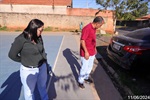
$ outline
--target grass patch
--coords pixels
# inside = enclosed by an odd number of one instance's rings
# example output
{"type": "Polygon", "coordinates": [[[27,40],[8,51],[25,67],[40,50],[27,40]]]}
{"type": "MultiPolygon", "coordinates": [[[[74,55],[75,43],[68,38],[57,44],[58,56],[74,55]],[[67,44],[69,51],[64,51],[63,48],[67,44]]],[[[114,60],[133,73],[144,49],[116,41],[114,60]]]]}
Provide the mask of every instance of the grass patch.
{"type": "Polygon", "coordinates": [[[55,30],[59,30],[60,29],[56,27],[55,30]]]}
{"type": "Polygon", "coordinates": [[[23,30],[18,29],[16,30],[14,31],[16,32],[21,32],[23,30]]]}
{"type": "Polygon", "coordinates": [[[140,28],[138,27],[134,27],[122,26],[116,26],[117,29],[125,30],[132,31],[140,28]]]}
{"type": "Polygon", "coordinates": [[[16,32],[21,32],[23,30],[19,28],[14,31],[16,32]]]}
{"type": "Polygon", "coordinates": [[[1,27],[0,26],[0,31],[8,31],[8,28],[5,26],[1,27]]]}
{"type": "Polygon", "coordinates": [[[52,31],[53,29],[53,28],[49,26],[45,28],[44,27],[44,31],[52,31]]]}

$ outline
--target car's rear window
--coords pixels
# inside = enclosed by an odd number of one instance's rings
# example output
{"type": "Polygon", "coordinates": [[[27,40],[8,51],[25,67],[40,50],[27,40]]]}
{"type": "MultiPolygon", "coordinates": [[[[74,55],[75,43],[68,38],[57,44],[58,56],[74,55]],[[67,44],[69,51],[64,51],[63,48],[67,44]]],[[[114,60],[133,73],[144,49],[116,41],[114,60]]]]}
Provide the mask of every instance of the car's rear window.
{"type": "Polygon", "coordinates": [[[126,36],[138,39],[145,40],[150,40],[150,28],[144,28],[146,29],[141,29],[133,31],[127,34],[126,35],[126,36]]]}

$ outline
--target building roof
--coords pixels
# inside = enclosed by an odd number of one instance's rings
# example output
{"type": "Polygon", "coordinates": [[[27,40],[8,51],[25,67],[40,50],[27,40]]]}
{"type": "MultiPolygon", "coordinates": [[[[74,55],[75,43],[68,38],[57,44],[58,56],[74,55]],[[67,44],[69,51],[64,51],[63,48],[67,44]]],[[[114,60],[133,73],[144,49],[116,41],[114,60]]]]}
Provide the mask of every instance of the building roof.
{"type": "Polygon", "coordinates": [[[53,5],[56,6],[54,5],[59,6],[72,6],[72,0],[1,0],[0,3],[1,4],[30,4],[43,5],[53,5]]]}
{"type": "Polygon", "coordinates": [[[150,14],[149,14],[145,16],[142,16],[142,17],[135,19],[138,20],[142,20],[140,21],[145,20],[146,20],[150,19],[150,14]]]}
{"type": "Polygon", "coordinates": [[[148,15],[141,17],[145,19],[150,19],[150,14],[148,15]]]}

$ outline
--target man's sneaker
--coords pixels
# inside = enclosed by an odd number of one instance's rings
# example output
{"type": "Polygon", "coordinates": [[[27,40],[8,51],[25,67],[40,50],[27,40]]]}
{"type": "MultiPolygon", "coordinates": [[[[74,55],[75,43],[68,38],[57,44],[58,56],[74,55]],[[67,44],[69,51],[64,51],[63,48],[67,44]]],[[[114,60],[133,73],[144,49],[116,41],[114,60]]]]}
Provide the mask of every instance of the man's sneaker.
{"type": "Polygon", "coordinates": [[[90,78],[84,80],[86,81],[84,82],[89,83],[93,83],[93,80],[90,78]]]}
{"type": "Polygon", "coordinates": [[[84,84],[78,83],[79,87],[82,89],[84,89],[85,88],[84,84]]]}

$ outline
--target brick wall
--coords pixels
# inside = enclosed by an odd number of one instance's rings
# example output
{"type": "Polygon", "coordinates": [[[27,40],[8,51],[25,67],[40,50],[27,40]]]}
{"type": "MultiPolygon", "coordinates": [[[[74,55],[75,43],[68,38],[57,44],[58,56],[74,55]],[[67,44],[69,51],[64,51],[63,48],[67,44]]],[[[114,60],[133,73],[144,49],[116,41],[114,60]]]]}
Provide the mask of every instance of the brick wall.
{"type": "MultiPolygon", "coordinates": [[[[76,29],[79,28],[79,23],[83,22],[83,25],[85,25],[90,22],[92,22],[92,21],[95,16],[95,15],[99,10],[97,9],[92,9],[74,8],[67,8],[67,4],[68,5],[72,4],[72,0],[28,0],[24,1],[20,0],[10,0],[2,0],[0,3],[0,24],[1,26],[14,27],[20,26],[25,27],[27,23],[28,22],[33,18],[39,18],[44,20],[47,26],[49,26],[61,28],[69,28],[67,29],[74,28],[76,29]],[[63,5],[64,6],[59,6],[59,5],[63,5]],[[54,6],[51,5],[55,4],[54,5],[54,6]],[[46,22],[48,21],[49,23],[46,22]],[[13,22],[12,20],[13,18],[13,22]]],[[[104,18],[105,22],[105,23],[102,27],[105,31],[113,33],[114,31],[114,26],[115,28],[113,17],[113,12],[111,11],[100,11],[96,16],[101,16],[104,18]]]]}
{"type": "Polygon", "coordinates": [[[1,4],[0,7],[0,12],[16,13],[27,13],[38,14],[36,13],[43,14],[66,14],[66,8],[68,7],[64,6],[55,6],[55,7],[48,5],[40,6],[42,5],[10,5],[6,4],[8,5],[4,4],[1,4]]]}
{"type": "MultiPolygon", "coordinates": [[[[72,8],[68,8],[64,6],[56,6],[53,10],[53,7],[52,6],[44,5],[9,5],[1,4],[0,7],[0,24],[1,26],[14,27],[19,27],[17,26],[25,27],[29,21],[33,18],[36,18],[43,19],[44,22],[45,20],[45,25],[48,26],[62,28],[73,29],[77,29],[79,28],[79,24],[82,22],[84,26],[90,22],[92,22],[95,16],[95,14],[100,10],[94,9],[90,9],[72,8]],[[13,22],[12,20],[13,18],[13,22]]],[[[98,13],[97,16],[101,16],[104,18],[105,22],[105,23],[102,27],[102,29],[108,32],[113,33],[114,31],[114,27],[113,12],[111,11],[102,11],[98,13]]]]}
{"type": "Polygon", "coordinates": [[[31,19],[36,18],[40,19],[45,23],[45,27],[51,26],[50,27],[66,28],[77,29],[79,28],[79,25],[82,21],[85,25],[86,24],[92,21],[93,17],[89,17],[73,16],[62,15],[46,14],[29,14],[21,13],[23,14],[19,13],[0,13],[0,24],[1,26],[14,27],[26,27],[28,23],[31,19]]]}
{"type": "MultiPolygon", "coordinates": [[[[19,13],[0,13],[0,26],[15,27],[20,27],[25,28],[28,24],[28,23],[31,19],[36,18],[40,19],[45,23],[45,27],[55,27],[63,29],[63,28],[68,29],[79,29],[79,26],[81,22],[83,22],[83,26],[84,26],[90,22],[92,22],[94,18],[93,16],[88,17],[78,16],[59,15],[49,14],[31,14],[21,13],[23,14],[19,13]]],[[[102,27],[102,29],[108,32],[109,32],[113,33],[112,24],[105,23],[102,27]]],[[[111,19],[104,18],[104,20],[109,22],[113,23],[111,19]]]]}
{"type": "Polygon", "coordinates": [[[71,6],[72,2],[72,0],[0,0],[0,4],[24,4],[22,5],[27,4],[31,5],[29,4],[34,5],[32,4],[37,5],[52,5],[56,6],[54,5],[61,6],[71,6]]]}
{"type": "Polygon", "coordinates": [[[114,18],[113,20],[114,14],[113,16],[113,11],[105,10],[107,11],[100,11],[100,13],[98,9],[85,9],[81,8],[83,9],[79,8],[68,8],[67,11],[67,15],[74,16],[80,16],[84,17],[88,16],[95,17],[95,15],[98,16],[102,16],[104,18],[105,22],[105,23],[102,27],[102,29],[108,32],[113,33],[114,33],[114,28],[115,30],[114,26],[115,28],[114,22],[114,18]],[[96,15],[96,14],[98,11],[99,13],[96,15]]]}
{"type": "MultiPolygon", "coordinates": [[[[71,15],[82,16],[95,16],[95,14],[100,10],[96,9],[92,9],[82,8],[68,8],[67,11],[67,15],[71,15]]],[[[109,10],[105,10],[107,11],[101,11],[96,15],[99,16],[108,17],[113,18],[113,12],[109,10]]]]}

